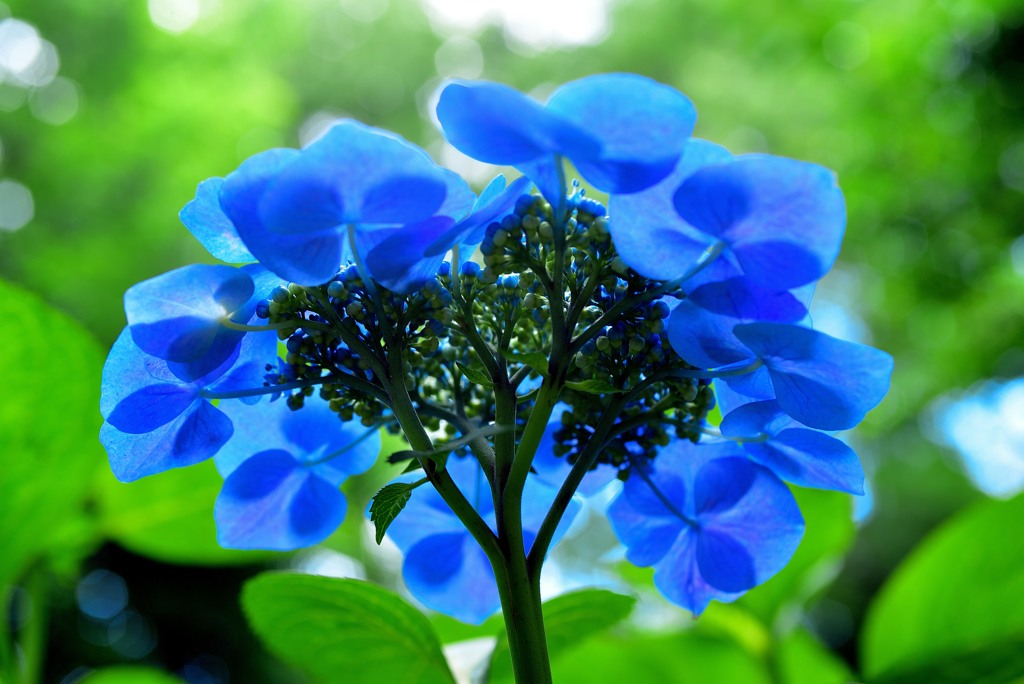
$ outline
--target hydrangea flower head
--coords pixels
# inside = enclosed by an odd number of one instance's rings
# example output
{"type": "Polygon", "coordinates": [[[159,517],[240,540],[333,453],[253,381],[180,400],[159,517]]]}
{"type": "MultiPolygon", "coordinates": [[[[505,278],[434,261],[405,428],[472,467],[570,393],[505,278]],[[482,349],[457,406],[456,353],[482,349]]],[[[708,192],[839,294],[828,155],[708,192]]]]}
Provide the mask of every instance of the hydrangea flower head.
{"type": "Polygon", "coordinates": [[[845,203],[833,172],[815,164],[771,155],[735,155],[714,143],[690,138],[696,115],[689,100],[671,87],[631,74],[601,74],[557,88],[543,104],[499,83],[451,81],[440,92],[437,114],[447,142],[476,160],[518,168],[522,178],[497,176],[477,198],[462,179],[395,134],[344,120],[304,149],[275,149],[252,156],[226,177],[203,181],[180,218],[212,255],[231,266],[186,266],[133,287],[125,298],[128,327],[112,350],[104,372],[102,437],[117,476],[126,481],[213,456],[226,482],[212,509],[223,546],[287,550],[320,543],[338,528],[347,510],[342,481],[367,470],[378,456],[380,428],[404,434],[411,448],[388,459],[409,464],[405,475],[374,499],[372,522],[402,550],[405,585],[425,606],[479,624],[508,600],[537,601],[542,563],[587,496],[617,478],[626,482],[607,514],[632,563],[655,567],[655,585],[670,600],[698,614],[713,600],[730,601],[777,573],[795,552],[804,524],[787,484],[861,493],[865,477],[856,454],[830,432],[856,426],[885,396],[894,364],[888,353],[814,331],[808,312],[815,285],[834,263],[845,228],[845,203]],[[569,164],[609,199],[596,202],[568,172],[569,164]],[[716,401],[725,417],[718,426],[708,424],[716,401]]]}

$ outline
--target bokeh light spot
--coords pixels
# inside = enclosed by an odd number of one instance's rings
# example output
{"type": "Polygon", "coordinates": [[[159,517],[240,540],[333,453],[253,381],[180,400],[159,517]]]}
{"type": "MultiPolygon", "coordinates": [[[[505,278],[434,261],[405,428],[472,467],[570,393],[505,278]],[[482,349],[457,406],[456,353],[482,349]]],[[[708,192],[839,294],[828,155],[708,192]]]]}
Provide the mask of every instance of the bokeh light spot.
{"type": "Polygon", "coordinates": [[[1000,178],[1006,186],[1020,192],[1024,192],[1024,140],[1006,148],[1000,156],[998,165],[1000,178]]]}
{"type": "Polygon", "coordinates": [[[466,36],[456,35],[445,41],[438,49],[435,54],[435,65],[440,76],[470,79],[476,79],[483,73],[484,59],[483,53],[478,42],[466,36]]]}
{"type": "Polygon", "coordinates": [[[189,29],[198,21],[202,9],[200,0],[148,0],[148,8],[151,20],[157,27],[172,33],[180,33],[189,29]]]}
{"type": "Polygon", "coordinates": [[[30,96],[29,103],[32,113],[37,119],[53,125],[61,125],[71,120],[78,111],[80,102],[78,88],[74,82],[64,78],[57,78],[46,87],[33,91],[30,96]]]}
{"type": "Polygon", "coordinates": [[[344,12],[357,21],[365,23],[371,23],[379,19],[386,13],[389,4],[388,0],[341,0],[341,5],[344,12]]]}
{"type": "Polygon", "coordinates": [[[562,0],[558,3],[547,0],[521,0],[515,3],[509,3],[502,0],[420,0],[432,21],[440,30],[474,31],[487,24],[501,25],[512,44],[535,50],[544,50],[554,47],[596,44],[609,34],[609,8],[614,0],[562,0]]]}
{"type": "Polygon", "coordinates": [[[128,593],[127,586],[123,578],[116,574],[106,570],[99,569],[91,572],[81,579],[76,588],[76,601],[80,610],[89,617],[99,620],[110,620],[121,613],[127,605],[128,599],[128,593]]]}
{"type": "Polygon", "coordinates": [[[940,398],[931,407],[932,428],[931,435],[934,440],[949,445],[958,451],[969,475],[979,489],[992,496],[1009,497],[1024,489],[1024,377],[1009,381],[990,380],[976,385],[964,393],[954,393],[940,398]]]}
{"type": "Polygon", "coordinates": [[[34,215],[34,204],[31,192],[27,187],[15,181],[3,178],[0,182],[0,230],[13,231],[18,230],[31,221],[34,215]]]}

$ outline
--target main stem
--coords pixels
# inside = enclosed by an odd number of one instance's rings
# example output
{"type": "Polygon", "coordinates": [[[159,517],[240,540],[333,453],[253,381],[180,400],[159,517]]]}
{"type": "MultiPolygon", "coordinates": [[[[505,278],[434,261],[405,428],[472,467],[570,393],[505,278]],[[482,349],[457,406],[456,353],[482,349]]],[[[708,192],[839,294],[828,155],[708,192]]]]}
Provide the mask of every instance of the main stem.
{"type": "Polygon", "coordinates": [[[532,581],[527,566],[525,554],[520,554],[514,558],[506,558],[506,565],[495,572],[515,681],[521,684],[551,684],[552,678],[543,619],[539,581],[532,581]]]}

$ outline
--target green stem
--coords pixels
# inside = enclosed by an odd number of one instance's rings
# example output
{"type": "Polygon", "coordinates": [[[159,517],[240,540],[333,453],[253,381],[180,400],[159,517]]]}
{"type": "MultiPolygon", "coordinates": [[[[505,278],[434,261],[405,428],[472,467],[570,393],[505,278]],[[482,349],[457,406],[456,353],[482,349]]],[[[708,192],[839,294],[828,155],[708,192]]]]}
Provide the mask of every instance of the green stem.
{"type": "Polygon", "coordinates": [[[495,572],[515,681],[521,684],[551,684],[552,678],[543,619],[539,580],[531,579],[525,556],[510,558],[507,566],[500,569],[495,568],[495,572]]]}
{"type": "Polygon", "coordinates": [[[240,390],[218,391],[211,389],[204,389],[199,392],[201,396],[208,399],[228,399],[258,396],[323,384],[339,384],[386,401],[387,397],[380,387],[366,380],[350,375],[331,375],[314,378],[309,378],[290,382],[240,390]]]}
{"type": "MultiPolygon", "coordinates": [[[[428,458],[421,458],[420,463],[433,486],[481,547],[493,567],[502,564],[503,560],[497,538],[443,467],[439,468],[435,462],[428,458]]],[[[432,452],[434,448],[431,440],[422,424],[406,387],[402,370],[402,354],[397,352],[391,354],[390,408],[414,450],[432,452]]]]}
{"type": "Polygon", "coordinates": [[[598,423],[598,428],[587,443],[556,495],[554,500],[539,529],[528,558],[528,566],[531,578],[539,582],[543,562],[557,527],[584,477],[589,472],[601,450],[604,446],[615,424],[615,419],[622,407],[626,403],[626,399],[620,398],[612,403],[603,413],[598,423]]]}

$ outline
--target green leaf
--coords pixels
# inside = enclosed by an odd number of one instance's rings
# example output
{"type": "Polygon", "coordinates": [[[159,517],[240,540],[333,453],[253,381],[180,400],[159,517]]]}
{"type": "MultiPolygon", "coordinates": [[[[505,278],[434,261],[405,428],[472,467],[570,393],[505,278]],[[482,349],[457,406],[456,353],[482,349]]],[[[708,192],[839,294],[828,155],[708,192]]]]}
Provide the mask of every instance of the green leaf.
{"type": "Polygon", "coordinates": [[[624,682],[650,682],[660,684],[715,684],[720,683],[771,684],[772,680],[761,661],[734,642],[689,631],[674,634],[653,636],[614,636],[607,634],[590,639],[552,662],[553,677],[555,682],[585,682],[589,684],[620,684],[624,682]]]}
{"type": "Polygon", "coordinates": [[[376,533],[375,537],[377,545],[381,544],[388,528],[408,502],[415,487],[412,483],[397,482],[386,485],[373,496],[369,511],[371,521],[375,527],[376,533]]]}
{"type": "Polygon", "coordinates": [[[115,666],[93,671],[78,681],[82,684],[182,684],[182,680],[164,671],[152,668],[139,666],[115,666]]]}
{"type": "Polygon", "coordinates": [[[108,536],[134,552],[163,562],[188,565],[220,565],[253,563],[275,556],[271,552],[224,549],[218,545],[213,514],[214,503],[224,482],[211,460],[193,466],[175,469],[128,483],[118,482],[109,471],[103,474],[99,484],[99,507],[103,529],[108,536]]]}
{"type": "Polygon", "coordinates": [[[0,537],[3,541],[0,556],[0,587],[16,581],[29,565],[43,558],[73,567],[98,539],[93,518],[87,513],[87,500],[96,474],[108,468],[106,456],[97,438],[102,421],[98,408],[103,352],[82,327],[28,292],[0,280],[0,315],[5,331],[0,337],[0,358],[5,359],[4,378],[7,390],[0,416],[0,537]]]}
{"type": "MultiPolygon", "coordinates": [[[[845,663],[821,644],[807,630],[797,629],[784,638],[774,647],[774,654],[781,682],[785,684],[847,684],[855,679],[845,663]]],[[[932,680],[922,680],[931,684],[932,680]]]]}
{"type": "Polygon", "coordinates": [[[469,381],[474,384],[484,387],[492,387],[493,383],[489,375],[485,372],[481,370],[473,368],[457,361],[456,364],[469,381]]]}
{"type": "Polygon", "coordinates": [[[606,380],[593,378],[588,380],[566,382],[565,386],[570,389],[581,392],[592,394],[612,394],[624,392],[624,390],[617,388],[606,380]]]}
{"type": "Polygon", "coordinates": [[[963,512],[939,528],[920,544],[894,573],[870,607],[862,640],[864,672],[872,681],[891,683],[916,681],[969,682],[1000,682],[1024,675],[1024,546],[1018,542],[1024,513],[1024,493],[1008,501],[986,501],[963,512]],[[994,669],[1000,673],[1000,678],[990,678],[994,669]]]}
{"type": "MultiPolygon", "coordinates": [[[[585,589],[558,596],[542,605],[549,655],[552,660],[589,637],[606,630],[628,617],[636,602],[635,598],[600,589],[585,589]]],[[[491,682],[512,681],[512,670],[506,634],[502,634],[491,657],[490,678],[491,682]]]]}
{"type": "Polygon", "coordinates": [[[286,662],[306,671],[319,681],[355,684],[453,684],[454,680],[444,658],[439,641],[426,617],[392,592],[363,581],[284,573],[265,573],[246,583],[242,593],[242,605],[251,626],[272,652],[286,662]]]}

